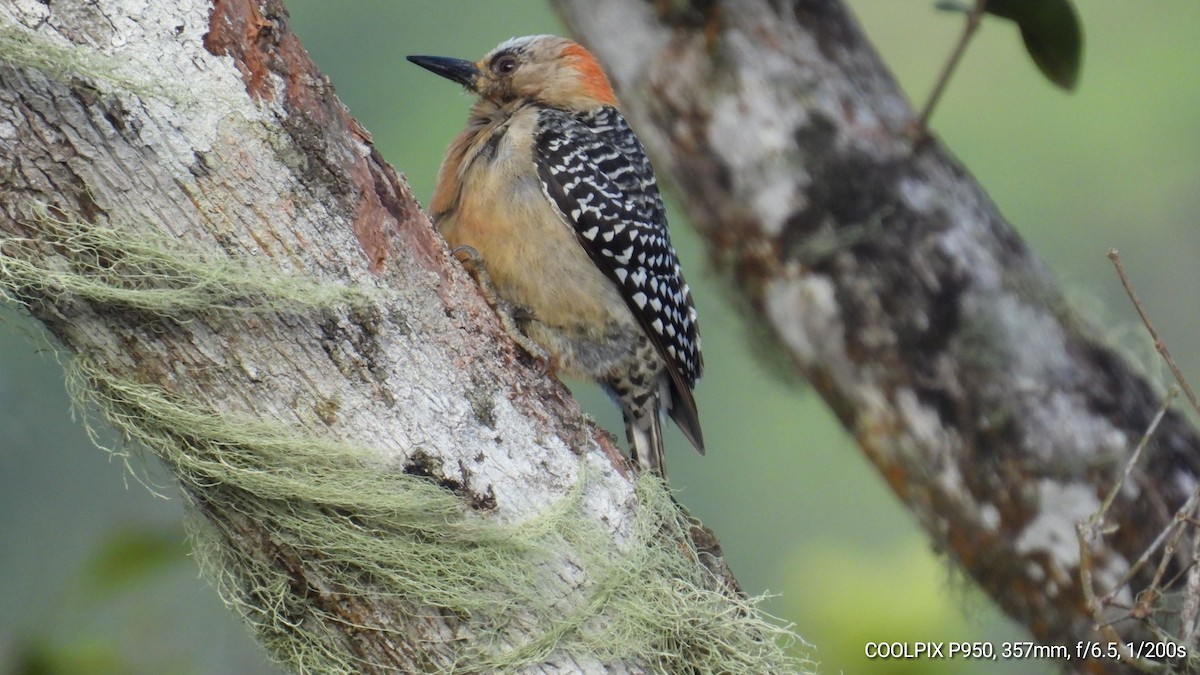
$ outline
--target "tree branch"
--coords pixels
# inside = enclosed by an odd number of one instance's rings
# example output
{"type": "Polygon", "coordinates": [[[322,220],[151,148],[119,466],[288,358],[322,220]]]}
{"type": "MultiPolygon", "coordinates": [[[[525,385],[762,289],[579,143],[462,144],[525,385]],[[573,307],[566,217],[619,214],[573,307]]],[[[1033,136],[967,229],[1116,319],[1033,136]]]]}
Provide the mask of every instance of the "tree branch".
{"type": "Polygon", "coordinates": [[[72,356],[77,398],[171,467],[199,520],[200,555],[272,654],[296,670],[327,672],[462,671],[627,672],[680,667],[739,672],[794,669],[769,626],[723,572],[716,540],[700,540],[656,480],[632,481],[611,441],[583,418],[565,388],[540,376],[506,339],[469,276],[452,260],[404,184],[336,98],[291,31],[281,2],[186,1],[129,12],[128,3],[1,1],[0,22],[0,283],[72,356]]]}
{"type": "MultiPolygon", "coordinates": [[[[914,147],[904,133],[914,114],[848,10],[835,0],[743,0],[733,3],[554,0],[569,27],[608,65],[628,115],[664,173],[671,176],[715,263],[730,275],[744,303],[826,401],[899,496],[929,532],[1004,610],[1046,644],[1070,644],[1098,637],[1081,590],[1074,523],[1095,513],[1160,404],[1152,387],[1072,312],[1049,272],[1009,226],[970,174],[934,141],[914,147]]],[[[1107,517],[1117,532],[1091,552],[1092,573],[1109,582],[1119,579],[1188,498],[1200,469],[1200,438],[1180,415],[1169,411],[1107,517]]],[[[1144,635],[1137,622],[1117,626],[1125,640],[1144,635]]],[[[1145,571],[1124,592],[1135,593],[1151,580],[1145,571]]],[[[1088,662],[1096,672],[1118,665],[1110,662],[1088,662]]]]}

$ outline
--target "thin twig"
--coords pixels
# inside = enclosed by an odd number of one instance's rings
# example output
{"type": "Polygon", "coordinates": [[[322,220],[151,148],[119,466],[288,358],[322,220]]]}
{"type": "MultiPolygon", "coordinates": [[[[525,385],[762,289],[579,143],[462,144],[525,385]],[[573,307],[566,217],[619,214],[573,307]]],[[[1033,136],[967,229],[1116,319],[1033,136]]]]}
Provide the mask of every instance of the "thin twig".
{"type": "Polygon", "coordinates": [[[1120,660],[1145,672],[1159,672],[1163,665],[1153,660],[1137,658],[1122,637],[1113,627],[1114,622],[1103,621],[1103,611],[1110,601],[1096,597],[1092,569],[1093,565],[1091,545],[1093,540],[1100,535],[1093,523],[1081,521],[1076,524],[1077,539],[1080,553],[1080,573],[1081,589],[1087,606],[1091,613],[1097,632],[1110,643],[1116,645],[1120,660]]]}
{"type": "Polygon", "coordinates": [[[1138,444],[1126,464],[1122,476],[1114,484],[1094,517],[1103,518],[1115,500],[1122,486],[1128,481],[1133,469],[1139,460],[1140,456],[1165,415],[1171,404],[1178,395],[1180,390],[1178,386],[1171,386],[1161,404],[1159,409],[1140,439],[1138,444]]]}
{"type": "MultiPolygon", "coordinates": [[[[1121,476],[1115,481],[1099,508],[1084,524],[1090,537],[1095,538],[1101,536],[1104,519],[1119,493],[1122,486],[1126,484],[1144,449],[1160,423],[1169,407],[1179,393],[1179,387],[1172,386],[1166,394],[1155,416],[1147,427],[1126,464],[1121,476]]],[[[1148,561],[1151,554],[1158,549],[1178,523],[1173,519],[1160,533],[1153,543],[1144,551],[1139,559],[1128,569],[1124,575],[1103,598],[1104,604],[1111,604],[1113,595],[1131,581],[1132,579],[1148,561]]]]}
{"type": "Polygon", "coordinates": [[[1193,644],[1197,635],[1197,617],[1200,613],[1200,565],[1196,565],[1200,557],[1200,537],[1193,537],[1192,563],[1189,567],[1180,614],[1181,622],[1181,640],[1183,644],[1193,644]]]}
{"type": "Polygon", "coordinates": [[[1179,384],[1196,412],[1200,415],[1200,403],[1191,387],[1174,360],[1165,344],[1160,338],[1151,321],[1143,305],[1138,298],[1130,281],[1123,268],[1117,249],[1113,248],[1109,250],[1108,257],[1113,263],[1124,287],[1143,323],[1152,337],[1156,349],[1164,359],[1176,380],[1179,384]]]}
{"type": "MultiPolygon", "coordinates": [[[[1154,611],[1154,604],[1160,593],[1161,583],[1167,564],[1200,500],[1200,491],[1195,491],[1165,527],[1120,580],[1101,596],[1097,594],[1093,572],[1092,549],[1104,535],[1103,523],[1122,486],[1127,483],[1145,448],[1180,391],[1180,387],[1172,386],[1164,398],[1155,416],[1145,430],[1119,477],[1096,512],[1089,518],[1076,524],[1077,539],[1080,551],[1080,583],[1085,602],[1095,623],[1095,628],[1101,637],[1116,645],[1120,660],[1144,672],[1163,672],[1167,665],[1149,658],[1138,658],[1114,627],[1116,623],[1132,618],[1146,621],[1154,611]],[[1106,609],[1117,605],[1115,597],[1149,561],[1152,555],[1165,545],[1166,549],[1151,583],[1144,592],[1134,598],[1134,603],[1124,616],[1106,622],[1104,615],[1106,609]]],[[[1155,635],[1160,635],[1156,625],[1152,621],[1149,626],[1155,635]]]]}
{"type": "Polygon", "coordinates": [[[961,60],[970,41],[979,26],[987,4],[988,0],[976,0],[975,6],[967,16],[965,27],[950,56],[945,63],[932,91],[915,122],[911,125],[911,133],[915,143],[919,143],[925,139],[927,132],[929,120],[947,85],[954,71],[961,60]]]}
{"type": "Polygon", "coordinates": [[[1123,587],[1132,581],[1132,579],[1149,560],[1150,556],[1160,549],[1176,532],[1177,528],[1181,528],[1181,521],[1189,513],[1193,512],[1200,501],[1200,491],[1194,492],[1189,499],[1177,512],[1175,518],[1161,530],[1153,542],[1146,548],[1138,559],[1114,586],[1108,595],[1113,596],[1123,587]]]}
{"type": "MultiPolygon", "coordinates": [[[[1118,252],[1114,247],[1108,254],[1128,295],[1160,354],[1168,365],[1179,385],[1170,388],[1115,483],[1096,512],[1090,518],[1075,525],[1080,553],[1080,583],[1085,602],[1101,636],[1116,644],[1121,661],[1145,672],[1161,672],[1167,669],[1167,664],[1147,658],[1138,658],[1112,626],[1119,621],[1132,618],[1144,621],[1154,636],[1160,640],[1170,639],[1152,618],[1164,589],[1173,586],[1182,574],[1187,574],[1189,593],[1199,583],[1195,572],[1196,554],[1199,539],[1193,541],[1193,559],[1164,586],[1163,580],[1183,536],[1191,528],[1200,502],[1200,488],[1196,489],[1176,513],[1172,520],[1129,568],[1120,580],[1103,595],[1096,595],[1092,550],[1104,535],[1103,522],[1121,489],[1128,481],[1145,448],[1181,389],[1200,415],[1200,406],[1190,386],[1159,336],[1121,264],[1118,252]],[[1137,595],[1125,616],[1112,621],[1105,621],[1104,613],[1107,608],[1116,606],[1115,597],[1161,548],[1162,554],[1149,585],[1137,595]]],[[[1190,595],[1186,599],[1181,613],[1185,635],[1194,634],[1198,600],[1190,595]]]]}

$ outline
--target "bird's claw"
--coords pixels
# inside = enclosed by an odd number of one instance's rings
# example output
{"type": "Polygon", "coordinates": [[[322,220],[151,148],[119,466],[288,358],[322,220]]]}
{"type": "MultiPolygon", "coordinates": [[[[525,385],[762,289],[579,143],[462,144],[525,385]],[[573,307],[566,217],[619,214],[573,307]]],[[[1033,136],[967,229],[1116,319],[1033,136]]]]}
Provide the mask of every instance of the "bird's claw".
{"type": "Polygon", "coordinates": [[[467,270],[476,280],[488,304],[499,311],[500,298],[492,281],[482,256],[475,247],[468,245],[459,245],[450,251],[451,255],[462,263],[467,270]]]}
{"type": "Polygon", "coordinates": [[[548,375],[556,375],[557,362],[552,354],[539,344],[526,337],[523,341],[518,340],[518,343],[529,353],[531,357],[538,366],[538,373],[539,377],[544,377],[548,375]]]}
{"type": "Polygon", "coordinates": [[[536,320],[535,315],[527,308],[505,302],[496,309],[502,325],[510,335],[538,364],[539,377],[554,373],[555,362],[552,354],[541,345],[528,336],[522,326],[536,320]]]}
{"type": "Polygon", "coordinates": [[[478,250],[472,246],[468,245],[461,245],[451,249],[450,254],[462,263],[469,266],[474,267],[481,265],[482,261],[482,257],[478,250]]]}

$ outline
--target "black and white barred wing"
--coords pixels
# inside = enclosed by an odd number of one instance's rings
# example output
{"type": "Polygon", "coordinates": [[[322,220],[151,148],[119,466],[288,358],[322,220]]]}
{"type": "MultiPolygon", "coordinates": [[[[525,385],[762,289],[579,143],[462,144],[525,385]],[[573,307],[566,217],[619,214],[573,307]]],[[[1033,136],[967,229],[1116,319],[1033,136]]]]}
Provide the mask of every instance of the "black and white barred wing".
{"type": "Polygon", "coordinates": [[[690,293],[668,235],[665,211],[650,163],[642,147],[622,116],[612,107],[585,115],[550,109],[542,111],[535,140],[535,161],[545,192],[574,230],[595,264],[619,286],[628,306],[651,338],[668,367],[687,411],[679,411],[691,417],[695,410],[690,391],[703,371],[696,314],[690,293]]]}

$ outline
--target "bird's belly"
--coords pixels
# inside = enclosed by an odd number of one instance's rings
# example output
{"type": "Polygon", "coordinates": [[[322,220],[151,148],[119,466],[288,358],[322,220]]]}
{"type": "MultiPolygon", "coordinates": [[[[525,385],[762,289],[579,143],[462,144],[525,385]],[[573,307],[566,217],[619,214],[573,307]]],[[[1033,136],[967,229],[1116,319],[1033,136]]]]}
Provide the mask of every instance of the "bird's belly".
{"type": "MultiPolygon", "coordinates": [[[[439,218],[438,227],[451,247],[469,245],[478,251],[500,297],[531,312],[538,325],[529,331],[530,336],[558,357],[565,339],[582,341],[641,332],[636,320],[620,295],[616,285],[594,264],[577,240],[574,232],[550,205],[539,186],[504,186],[503,197],[487,203],[488,195],[499,194],[493,189],[464,189],[457,209],[439,218]],[[513,189],[528,191],[527,195],[513,195],[513,189]]],[[[616,351],[632,350],[632,346],[613,346],[616,351]]]]}

